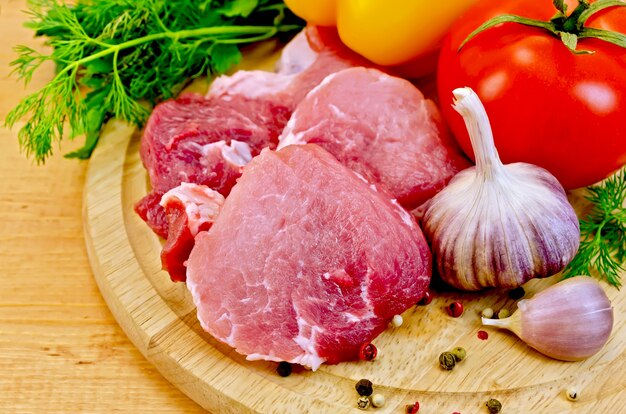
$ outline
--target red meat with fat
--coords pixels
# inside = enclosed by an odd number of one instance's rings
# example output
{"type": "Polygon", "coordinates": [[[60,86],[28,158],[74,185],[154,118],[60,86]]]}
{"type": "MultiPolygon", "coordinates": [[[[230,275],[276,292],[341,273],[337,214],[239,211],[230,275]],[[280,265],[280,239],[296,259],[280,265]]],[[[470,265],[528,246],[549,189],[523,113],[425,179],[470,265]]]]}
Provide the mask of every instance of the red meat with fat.
{"type": "Polygon", "coordinates": [[[220,214],[209,231],[199,233],[188,262],[187,283],[197,307],[198,317],[205,330],[252,360],[259,359],[297,363],[316,369],[322,364],[356,359],[361,345],[374,339],[388,324],[392,317],[413,305],[425,294],[431,275],[431,256],[426,242],[415,220],[384,191],[380,191],[339,162],[328,152],[316,145],[288,146],[280,151],[264,150],[245,167],[242,176],[225,202],[220,214]]]}
{"type": "Polygon", "coordinates": [[[166,238],[168,234],[168,222],[163,209],[159,204],[161,195],[183,182],[206,185],[226,196],[242,172],[240,166],[231,162],[221,149],[209,144],[222,142],[229,147],[233,140],[248,145],[252,157],[265,147],[275,148],[277,139],[298,102],[328,75],[345,68],[364,63],[363,59],[352,53],[339,52],[335,50],[317,51],[310,50],[302,32],[285,50],[285,54],[281,59],[283,70],[279,73],[260,71],[239,71],[231,76],[223,76],[216,79],[206,97],[190,94],[162,103],[155,108],[148,122],[142,139],[141,152],[142,161],[149,174],[152,191],[137,204],[135,210],[159,236],[166,238]]]}
{"type": "Polygon", "coordinates": [[[469,162],[463,155],[449,135],[435,104],[424,97],[418,89],[406,80],[388,75],[375,69],[356,67],[343,70],[329,76],[306,96],[297,106],[280,138],[279,148],[293,144],[314,143],[323,147],[335,156],[344,164],[360,174],[369,181],[384,186],[405,208],[415,208],[436,194],[457,172],[470,166],[469,162]]]}

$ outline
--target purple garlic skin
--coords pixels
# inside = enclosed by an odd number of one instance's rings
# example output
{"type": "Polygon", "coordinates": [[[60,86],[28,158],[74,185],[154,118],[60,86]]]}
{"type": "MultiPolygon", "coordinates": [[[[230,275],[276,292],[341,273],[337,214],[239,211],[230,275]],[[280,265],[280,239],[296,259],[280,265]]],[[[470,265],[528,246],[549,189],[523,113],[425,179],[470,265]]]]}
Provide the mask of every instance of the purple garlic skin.
{"type": "Polygon", "coordinates": [[[518,310],[506,319],[496,319],[482,318],[483,325],[494,326],[507,329],[513,332],[528,345],[540,352],[555,359],[566,361],[578,361],[589,357],[599,352],[609,339],[613,327],[614,317],[610,301],[600,284],[589,276],[578,276],[560,282],[537,294],[532,298],[518,301],[518,310]]]}
{"type": "Polygon", "coordinates": [[[476,158],[476,166],[459,172],[444,189],[428,202],[422,222],[424,232],[431,246],[438,271],[444,281],[458,289],[474,291],[489,287],[516,288],[532,278],[550,276],[559,272],[574,258],[579,246],[580,231],[578,219],[560,183],[545,169],[525,163],[502,164],[497,153],[487,115],[477,95],[469,87],[454,90],[456,100],[455,108],[465,119],[476,158]]]}
{"type": "Polygon", "coordinates": [[[434,253],[434,260],[440,275],[446,283],[463,290],[474,291],[489,287],[515,288],[536,277],[542,278],[558,273],[572,260],[578,250],[580,233],[578,219],[560,183],[545,169],[527,163],[515,163],[502,166],[501,176],[495,180],[480,180],[476,174],[476,167],[472,167],[457,174],[445,189],[431,200],[426,210],[423,221],[423,229],[434,253]]]}

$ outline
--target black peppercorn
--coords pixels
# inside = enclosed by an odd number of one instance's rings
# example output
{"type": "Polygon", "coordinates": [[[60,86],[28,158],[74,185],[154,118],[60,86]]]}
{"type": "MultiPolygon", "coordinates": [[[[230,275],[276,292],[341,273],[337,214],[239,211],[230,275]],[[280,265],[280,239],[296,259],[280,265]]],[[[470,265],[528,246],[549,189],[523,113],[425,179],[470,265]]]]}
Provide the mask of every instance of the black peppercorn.
{"type": "Polygon", "coordinates": [[[373,391],[373,387],[372,382],[366,379],[361,379],[356,383],[355,388],[359,395],[362,396],[367,396],[365,397],[372,395],[373,391]]]}
{"type": "Polygon", "coordinates": [[[520,286],[520,287],[510,290],[508,293],[509,298],[516,300],[523,298],[525,296],[525,292],[524,288],[520,286]]]}
{"type": "Polygon", "coordinates": [[[499,414],[502,408],[502,405],[498,400],[494,399],[489,399],[486,404],[485,404],[490,414],[499,414]]]}
{"type": "Polygon", "coordinates": [[[283,361],[278,364],[276,371],[281,377],[285,377],[289,376],[292,372],[292,367],[290,363],[283,361]]]}

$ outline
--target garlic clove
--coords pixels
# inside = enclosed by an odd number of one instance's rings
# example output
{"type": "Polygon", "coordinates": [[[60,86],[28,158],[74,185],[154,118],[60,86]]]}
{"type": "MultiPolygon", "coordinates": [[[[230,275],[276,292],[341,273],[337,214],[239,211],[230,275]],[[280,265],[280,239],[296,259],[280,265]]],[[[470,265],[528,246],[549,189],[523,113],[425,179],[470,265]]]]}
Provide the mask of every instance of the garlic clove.
{"type": "Polygon", "coordinates": [[[518,302],[518,310],[507,319],[494,319],[482,318],[483,325],[495,326],[512,331],[531,347],[552,358],[567,361],[575,361],[587,358],[597,353],[608,342],[613,326],[613,309],[607,296],[600,284],[590,277],[579,276],[559,282],[539,293],[530,299],[525,299],[518,302]]]}
{"type": "Polygon", "coordinates": [[[478,290],[488,287],[516,288],[533,277],[546,277],[557,273],[569,263],[578,250],[580,233],[577,216],[561,185],[547,170],[530,164],[518,163],[503,165],[498,156],[486,112],[477,95],[469,87],[454,90],[456,110],[464,117],[470,136],[477,164],[457,174],[446,187],[426,205],[422,222],[424,232],[432,247],[435,263],[443,280],[455,287],[465,290],[478,290]]]}

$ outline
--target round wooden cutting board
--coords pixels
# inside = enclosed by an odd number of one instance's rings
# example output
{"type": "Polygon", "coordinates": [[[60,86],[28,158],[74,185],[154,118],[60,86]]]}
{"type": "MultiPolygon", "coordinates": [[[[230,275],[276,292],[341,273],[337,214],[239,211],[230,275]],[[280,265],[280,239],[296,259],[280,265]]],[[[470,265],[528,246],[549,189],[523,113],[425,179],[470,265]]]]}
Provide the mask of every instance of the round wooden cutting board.
{"type": "MultiPolygon", "coordinates": [[[[420,414],[487,413],[484,403],[491,397],[502,401],[504,413],[619,413],[626,404],[626,293],[603,284],[614,305],[615,321],[612,336],[600,353],[582,362],[569,363],[552,360],[531,349],[509,332],[481,327],[479,314],[483,308],[516,310],[515,301],[509,299],[505,291],[489,291],[480,293],[438,292],[430,306],[414,306],[403,314],[404,324],[398,328],[389,328],[374,341],[379,350],[379,357],[373,362],[353,362],[321,367],[317,372],[296,369],[290,377],[282,378],[275,373],[276,363],[251,362],[203,332],[197,320],[191,297],[184,283],[172,283],[160,265],[160,241],[133,211],[133,205],[148,192],[147,175],[139,159],[139,133],[117,120],[106,126],[89,166],[84,194],[84,226],[86,242],[95,278],[110,309],[130,339],[149,361],[173,384],[212,413],[362,413],[356,408],[357,394],[353,386],[361,378],[371,379],[377,392],[385,396],[387,402],[383,408],[368,408],[369,413],[405,413],[405,405],[419,400],[420,414]],[[468,357],[452,371],[443,371],[438,364],[439,354],[456,346],[466,347],[468,357]],[[449,318],[444,308],[453,301],[462,301],[466,312],[459,318],[449,318]],[[572,403],[565,398],[565,390],[570,387],[580,390],[580,400],[572,403]],[[490,334],[487,340],[478,339],[477,332],[482,329],[490,334]]],[[[525,286],[528,296],[558,281],[558,277],[532,281],[525,286]]],[[[572,200],[579,210],[585,207],[581,196],[573,193],[572,200]]]]}

